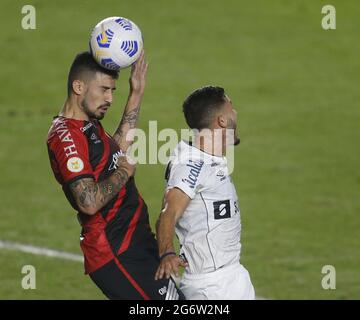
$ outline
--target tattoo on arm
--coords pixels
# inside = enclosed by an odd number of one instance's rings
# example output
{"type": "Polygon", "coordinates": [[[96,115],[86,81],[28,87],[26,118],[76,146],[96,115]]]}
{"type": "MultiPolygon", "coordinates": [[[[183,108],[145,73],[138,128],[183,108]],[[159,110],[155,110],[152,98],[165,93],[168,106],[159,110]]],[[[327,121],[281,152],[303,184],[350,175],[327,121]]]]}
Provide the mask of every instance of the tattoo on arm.
{"type": "Polygon", "coordinates": [[[139,115],[140,109],[140,105],[137,106],[137,107],[128,112],[124,113],[124,114],[120,123],[114,135],[118,135],[121,140],[126,138],[127,133],[130,129],[134,129],[136,127],[136,123],[139,115]]]}
{"type": "Polygon", "coordinates": [[[126,123],[128,123],[130,127],[130,128],[134,128],[137,120],[138,118],[139,113],[140,109],[140,105],[137,106],[137,107],[128,112],[124,114],[120,124],[120,126],[126,123]]]}
{"type": "Polygon", "coordinates": [[[121,189],[126,183],[129,177],[127,171],[123,167],[119,166],[117,170],[107,179],[101,182],[97,183],[94,179],[90,178],[84,178],[76,181],[70,184],[70,189],[78,205],[80,210],[87,211],[92,209],[92,211],[97,211],[109,202],[121,189]]]}
{"type": "Polygon", "coordinates": [[[71,186],[71,187],[74,191],[76,190],[77,192],[79,203],[82,207],[87,207],[94,203],[96,198],[96,195],[98,191],[98,187],[96,183],[94,183],[94,180],[87,178],[76,181],[71,186]]]}

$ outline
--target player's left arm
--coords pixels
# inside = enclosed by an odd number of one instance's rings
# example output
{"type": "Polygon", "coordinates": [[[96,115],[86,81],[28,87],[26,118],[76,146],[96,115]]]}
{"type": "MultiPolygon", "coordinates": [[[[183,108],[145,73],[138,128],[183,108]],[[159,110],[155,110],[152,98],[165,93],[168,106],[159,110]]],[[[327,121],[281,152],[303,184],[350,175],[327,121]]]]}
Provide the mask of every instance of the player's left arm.
{"type": "Polygon", "coordinates": [[[165,277],[169,278],[172,273],[179,277],[179,272],[178,270],[179,266],[186,267],[188,264],[176,255],[173,242],[175,233],[175,224],[180,219],[191,200],[183,191],[176,187],[174,187],[167,192],[164,197],[163,209],[159,218],[156,224],[156,231],[159,250],[159,255],[161,259],[160,263],[155,275],[155,280],[161,279],[165,277]]]}
{"type": "Polygon", "coordinates": [[[129,81],[130,85],[130,90],[126,106],[122,116],[122,118],[113,136],[113,138],[116,142],[122,151],[126,152],[129,147],[133,142],[135,131],[137,121],[139,116],[140,110],[140,106],[142,98],[144,93],[146,81],[146,77],[148,66],[148,64],[145,60],[144,50],[142,52],[139,58],[132,66],[131,73],[129,81]]]}

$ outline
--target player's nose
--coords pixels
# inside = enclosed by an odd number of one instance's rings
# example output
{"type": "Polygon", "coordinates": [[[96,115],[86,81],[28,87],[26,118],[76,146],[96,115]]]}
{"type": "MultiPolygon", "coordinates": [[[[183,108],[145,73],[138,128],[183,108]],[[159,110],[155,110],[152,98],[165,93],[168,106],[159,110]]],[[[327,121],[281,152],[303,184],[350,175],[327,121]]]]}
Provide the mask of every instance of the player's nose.
{"type": "Polygon", "coordinates": [[[113,94],[111,91],[107,93],[105,97],[105,101],[109,104],[109,106],[112,104],[113,100],[113,94]]]}

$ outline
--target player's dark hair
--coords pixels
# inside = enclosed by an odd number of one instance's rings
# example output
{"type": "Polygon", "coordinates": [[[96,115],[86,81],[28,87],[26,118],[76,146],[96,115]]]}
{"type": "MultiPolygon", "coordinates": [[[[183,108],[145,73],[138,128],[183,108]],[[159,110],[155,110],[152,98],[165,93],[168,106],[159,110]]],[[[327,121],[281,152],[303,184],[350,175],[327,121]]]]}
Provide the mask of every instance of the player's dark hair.
{"type": "Polygon", "coordinates": [[[72,85],[73,81],[78,79],[85,73],[92,73],[95,75],[96,72],[100,72],[108,75],[115,79],[117,79],[119,75],[119,71],[113,70],[109,70],[103,67],[97,63],[90,52],[86,51],[77,54],[69,70],[67,87],[68,91],[68,96],[70,96],[72,89],[72,85]]]}
{"type": "Polygon", "coordinates": [[[196,129],[200,130],[206,128],[210,128],[213,118],[215,111],[218,111],[225,102],[225,92],[222,87],[214,86],[205,86],[194,91],[186,98],[183,104],[183,110],[186,121],[188,125],[191,129],[196,129]]]}

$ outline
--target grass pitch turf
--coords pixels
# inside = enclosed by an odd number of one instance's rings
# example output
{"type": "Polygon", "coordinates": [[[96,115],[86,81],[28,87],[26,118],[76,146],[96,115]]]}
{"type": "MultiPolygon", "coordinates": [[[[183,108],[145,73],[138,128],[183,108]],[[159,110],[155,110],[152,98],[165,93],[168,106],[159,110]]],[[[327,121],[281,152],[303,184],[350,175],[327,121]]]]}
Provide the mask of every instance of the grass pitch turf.
{"type": "MultiPolygon", "coordinates": [[[[46,134],[52,118],[60,109],[65,99],[67,73],[75,53],[87,49],[88,36],[93,25],[104,17],[118,15],[130,18],[140,26],[144,34],[146,54],[150,63],[146,93],[143,102],[139,127],[147,131],[148,120],[158,120],[158,128],[186,128],[181,111],[181,102],[191,90],[206,84],[216,84],[225,87],[238,111],[238,125],[242,143],[236,151],[236,165],[233,177],[239,195],[242,218],[242,262],[249,271],[257,294],[272,299],[360,299],[359,250],[360,172],[358,168],[360,156],[359,104],[360,60],[360,6],[357,0],[331,1],[337,11],[337,30],[326,31],[321,28],[321,7],[327,3],[323,1],[259,1],[176,1],[104,1],[100,3],[85,1],[31,1],[37,12],[37,30],[22,30],[21,25],[23,1],[3,0],[0,5],[2,15],[0,28],[2,35],[1,50],[0,133],[0,192],[1,206],[0,239],[13,241],[79,253],[78,237],[80,229],[73,211],[67,203],[50,170],[45,142],[46,134]],[[336,290],[323,290],[321,286],[321,268],[329,264],[336,267],[336,290]]],[[[83,274],[81,263],[64,261],[0,249],[0,299],[103,299],[100,291],[83,274]],[[37,269],[37,290],[25,291],[21,289],[21,266],[32,263],[37,269]]],[[[136,176],[137,185],[149,207],[153,226],[159,212],[164,183],[163,179],[164,165],[139,165],[136,176]]],[[[128,92],[128,69],[121,73],[115,101],[103,122],[107,131],[114,131],[128,92]]]]}

